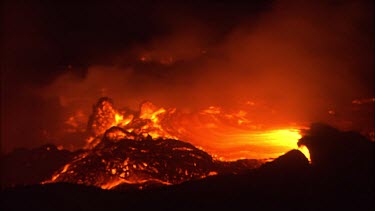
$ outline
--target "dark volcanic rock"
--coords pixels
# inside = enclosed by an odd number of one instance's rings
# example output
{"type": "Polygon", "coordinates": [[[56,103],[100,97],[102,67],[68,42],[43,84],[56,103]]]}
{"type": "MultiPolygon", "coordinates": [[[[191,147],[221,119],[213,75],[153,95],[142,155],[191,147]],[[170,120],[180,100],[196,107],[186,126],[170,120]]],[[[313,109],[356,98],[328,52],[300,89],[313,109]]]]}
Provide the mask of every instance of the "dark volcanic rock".
{"type": "Polygon", "coordinates": [[[47,145],[32,150],[20,149],[2,158],[2,187],[7,187],[21,185],[29,185],[41,183],[62,182],[100,187],[108,189],[125,190],[149,188],[154,188],[170,184],[176,184],[190,180],[194,180],[217,174],[237,174],[244,173],[261,165],[263,161],[246,159],[230,162],[225,162],[212,159],[210,155],[188,143],[171,139],[154,139],[135,134],[118,127],[108,129],[93,149],[70,152],[66,150],[58,150],[54,145],[47,145]]]}
{"type": "Polygon", "coordinates": [[[231,161],[229,162],[225,161],[221,161],[215,160],[214,162],[215,166],[215,170],[219,175],[224,174],[243,174],[248,172],[253,169],[255,169],[259,167],[266,162],[264,160],[252,159],[239,159],[241,160],[231,161]]]}
{"type": "MultiPolygon", "coordinates": [[[[145,188],[141,192],[138,185],[119,185],[113,190],[128,190],[126,191],[106,191],[102,189],[73,184],[59,183],[9,189],[2,191],[3,206],[4,210],[170,210],[240,210],[244,209],[259,210],[374,210],[374,186],[365,180],[359,180],[357,176],[349,179],[361,164],[350,165],[342,169],[319,168],[315,165],[322,165],[326,163],[333,165],[337,162],[343,166],[349,158],[341,157],[334,162],[321,159],[312,167],[303,154],[295,150],[291,151],[269,163],[264,164],[260,168],[238,174],[230,174],[230,169],[236,166],[246,165],[247,161],[236,163],[223,163],[214,161],[205,153],[186,143],[174,140],[147,140],[141,141],[129,140],[103,141],[93,151],[81,152],[82,158],[77,157],[70,165],[85,168],[94,176],[109,175],[119,179],[117,164],[122,165],[126,161],[138,166],[131,170],[132,174],[139,174],[145,177],[161,177],[165,174],[171,174],[166,178],[173,178],[173,174],[183,178],[175,181],[181,181],[189,177],[185,177],[174,168],[187,169],[189,173],[191,164],[195,162],[198,166],[195,173],[206,175],[211,165],[229,172],[197,180],[190,180],[179,184],[160,187],[163,181],[153,179],[140,182],[145,188]],[[161,169],[158,173],[148,169],[140,170],[138,159],[142,162],[154,161],[159,162],[149,166],[157,167],[161,169]],[[115,155],[114,160],[110,160],[110,155],[115,155]],[[113,165],[107,169],[107,163],[113,165]],[[333,175],[328,178],[323,175],[333,175]],[[146,188],[150,186],[161,188],[146,188]],[[103,164],[98,163],[104,160],[103,164]]],[[[338,134],[340,138],[337,143],[345,143],[340,140],[350,140],[358,135],[329,129],[328,132],[320,133],[319,139],[301,139],[301,142],[309,140],[314,146],[316,141],[324,141],[309,152],[311,153],[330,153],[320,157],[328,159],[335,155],[335,146],[329,150],[325,147],[324,142],[331,142],[338,134]]],[[[63,168],[61,175],[68,180],[70,175],[74,177],[76,168],[63,168]]],[[[373,172],[362,171],[359,175],[366,177],[373,177],[373,172]]],[[[357,151],[364,153],[360,148],[353,147],[353,155],[357,151]]],[[[370,161],[363,160],[366,167],[370,161]]],[[[84,175],[83,169],[78,175],[84,175]]],[[[369,155],[357,155],[360,157],[369,155]]]]}
{"type": "Polygon", "coordinates": [[[78,156],[70,163],[65,166],[54,178],[54,182],[65,182],[97,186],[105,188],[110,188],[122,183],[142,183],[146,180],[154,180],[162,183],[173,184],[180,183],[188,180],[197,179],[207,176],[213,169],[213,164],[212,157],[205,152],[200,150],[188,143],[176,140],[168,139],[167,140],[159,139],[155,140],[147,138],[141,141],[126,139],[112,141],[104,139],[93,149],[83,153],[78,156]]]}
{"type": "MultiPolygon", "coordinates": [[[[265,192],[275,191],[271,194],[275,194],[280,193],[288,189],[299,192],[300,191],[302,192],[309,188],[310,184],[305,182],[311,180],[311,167],[308,160],[303,153],[298,150],[292,150],[270,162],[265,163],[259,168],[255,170],[256,177],[253,181],[255,183],[264,189],[265,192]]],[[[296,192],[291,194],[297,194],[296,192]]]]}
{"type": "Polygon", "coordinates": [[[309,161],[308,160],[301,151],[297,150],[291,150],[283,155],[272,161],[273,162],[268,162],[261,166],[260,170],[263,171],[267,171],[276,173],[281,174],[289,174],[294,172],[303,171],[304,171],[310,167],[309,161]]]}
{"type": "Polygon", "coordinates": [[[55,145],[48,144],[37,148],[29,150],[27,149],[18,149],[9,154],[8,154],[1,158],[2,169],[1,174],[1,186],[6,187],[20,185],[24,185],[37,184],[45,180],[50,179],[51,175],[74,157],[75,153],[65,150],[58,150],[55,145]]]}
{"type": "Polygon", "coordinates": [[[374,142],[372,142],[365,137],[355,132],[342,132],[325,124],[315,123],[310,128],[310,129],[304,137],[299,140],[298,144],[307,146],[311,156],[312,166],[315,172],[320,179],[325,179],[332,180],[338,183],[354,183],[352,182],[357,179],[356,183],[360,183],[365,186],[374,185],[374,142]]]}

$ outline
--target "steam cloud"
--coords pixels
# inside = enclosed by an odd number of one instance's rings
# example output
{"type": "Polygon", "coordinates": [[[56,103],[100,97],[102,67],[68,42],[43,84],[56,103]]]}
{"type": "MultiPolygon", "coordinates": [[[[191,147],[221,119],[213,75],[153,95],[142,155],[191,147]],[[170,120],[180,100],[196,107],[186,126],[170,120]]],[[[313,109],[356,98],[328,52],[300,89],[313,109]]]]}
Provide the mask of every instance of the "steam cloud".
{"type": "MultiPolygon", "coordinates": [[[[109,55],[103,55],[107,62],[91,62],[85,73],[74,65],[68,67],[46,86],[34,88],[32,94],[42,100],[50,112],[52,101],[55,105],[55,118],[43,126],[57,137],[61,136],[61,129],[65,119],[79,111],[88,118],[93,104],[103,95],[113,98],[117,106],[137,109],[140,103],[147,100],[161,106],[192,110],[214,105],[232,108],[239,103],[248,101],[263,102],[278,114],[275,118],[282,122],[290,122],[309,123],[315,121],[329,121],[328,110],[339,111],[342,119],[351,119],[350,114],[345,113],[353,99],[370,98],[374,96],[374,57],[373,28],[373,4],[361,1],[323,2],[276,1],[271,3],[264,9],[258,9],[257,14],[251,15],[242,10],[234,20],[221,20],[228,30],[222,28],[208,19],[202,20],[189,10],[180,14],[182,5],[172,5],[169,12],[162,11],[153,13],[164,27],[168,28],[167,33],[158,34],[151,39],[129,46],[109,55]]],[[[13,117],[8,117],[4,124],[16,125],[13,117]]],[[[11,135],[2,143],[13,147],[18,144],[9,144],[11,135]]],[[[373,120],[365,120],[366,124],[374,125],[373,120]]],[[[35,113],[29,112],[30,118],[35,118],[35,113]]],[[[56,138],[56,144],[67,144],[60,141],[56,138]]],[[[354,127],[353,121],[349,126],[354,127]]]]}

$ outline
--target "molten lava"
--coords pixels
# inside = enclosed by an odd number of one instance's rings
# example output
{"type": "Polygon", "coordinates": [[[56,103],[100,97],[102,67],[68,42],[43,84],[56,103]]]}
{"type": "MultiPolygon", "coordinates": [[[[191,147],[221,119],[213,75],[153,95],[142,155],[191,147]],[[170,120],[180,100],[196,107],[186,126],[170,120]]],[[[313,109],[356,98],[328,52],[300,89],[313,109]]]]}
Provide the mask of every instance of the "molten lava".
{"type": "MultiPolygon", "coordinates": [[[[212,106],[195,113],[188,113],[180,112],[175,109],[167,109],[156,106],[149,102],[142,103],[139,111],[123,110],[117,110],[110,98],[101,98],[93,108],[93,112],[89,119],[87,134],[89,135],[87,144],[84,150],[52,176],[51,180],[45,182],[67,182],[100,187],[104,189],[121,188],[121,184],[133,185],[141,189],[149,186],[175,184],[190,180],[198,179],[224,172],[232,173],[243,168],[254,168],[266,160],[276,158],[288,151],[297,147],[297,142],[301,137],[298,129],[294,127],[272,128],[265,128],[252,122],[244,110],[229,113],[218,107],[212,106]],[[248,161],[238,162],[239,159],[247,159],[248,161]],[[258,160],[255,164],[249,158],[258,160]]],[[[305,148],[301,150],[309,160],[308,150],[305,148]]]]}
{"type": "MultiPolygon", "coordinates": [[[[217,106],[213,106],[193,112],[183,112],[174,108],[168,109],[154,105],[150,102],[146,102],[141,105],[139,111],[133,111],[124,109],[120,110],[115,108],[112,100],[108,98],[101,98],[94,107],[87,129],[89,135],[86,148],[90,149],[94,147],[99,143],[101,138],[109,128],[116,126],[122,128],[125,132],[107,133],[113,139],[125,139],[140,140],[149,136],[153,139],[173,139],[186,141],[204,150],[220,160],[234,160],[247,158],[256,159],[270,159],[278,157],[287,151],[297,147],[297,142],[301,137],[299,130],[300,126],[293,124],[270,127],[255,119],[248,110],[243,109],[233,110],[229,111],[217,106]]],[[[255,102],[247,102],[247,106],[254,106],[255,102]]],[[[304,154],[309,158],[307,151],[303,150],[304,154]]]]}
{"type": "MultiPolygon", "coordinates": [[[[90,118],[88,127],[89,135],[87,148],[93,148],[99,143],[100,139],[108,129],[114,126],[121,128],[127,132],[106,134],[118,139],[123,139],[123,138],[140,140],[149,136],[153,139],[174,139],[186,141],[208,152],[220,160],[235,160],[248,158],[257,159],[270,159],[278,157],[287,151],[297,147],[297,141],[302,137],[299,133],[299,129],[296,125],[277,127],[266,127],[259,123],[255,123],[250,117],[247,111],[241,110],[229,112],[217,106],[212,106],[197,112],[181,112],[176,109],[167,109],[156,106],[150,102],[146,102],[141,105],[139,111],[121,110],[115,109],[112,100],[108,98],[103,98],[93,107],[93,112],[90,118]]],[[[307,153],[304,154],[309,158],[307,153]]]]}
{"type": "MultiPolygon", "coordinates": [[[[50,182],[66,182],[101,187],[104,189],[109,189],[122,184],[137,184],[141,187],[153,184],[176,184],[193,179],[199,179],[211,175],[217,171],[217,166],[210,155],[203,151],[196,148],[188,143],[170,139],[157,139],[147,138],[140,140],[132,140],[124,138],[120,140],[112,139],[108,136],[105,136],[93,149],[82,152],[53,176],[50,182]]],[[[124,132],[121,128],[113,127],[111,133],[115,131],[124,132]]]]}

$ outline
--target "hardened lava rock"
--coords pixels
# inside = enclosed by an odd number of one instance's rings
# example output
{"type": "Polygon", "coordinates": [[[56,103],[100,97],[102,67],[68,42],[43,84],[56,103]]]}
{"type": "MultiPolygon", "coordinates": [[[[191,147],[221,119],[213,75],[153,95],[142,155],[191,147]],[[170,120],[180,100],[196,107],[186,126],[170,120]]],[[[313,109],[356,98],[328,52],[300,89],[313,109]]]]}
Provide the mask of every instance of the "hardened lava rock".
{"type": "MultiPolygon", "coordinates": [[[[119,140],[109,140],[107,139],[115,136],[105,136],[99,144],[94,149],[85,152],[76,157],[75,159],[54,175],[54,182],[64,182],[82,184],[103,187],[115,181],[130,183],[139,183],[150,180],[156,180],[162,183],[175,184],[194,179],[199,179],[208,175],[214,166],[212,157],[205,152],[188,143],[171,139],[154,139],[147,137],[142,140],[123,139],[119,140]]],[[[124,136],[129,135],[122,131],[124,136]]]]}

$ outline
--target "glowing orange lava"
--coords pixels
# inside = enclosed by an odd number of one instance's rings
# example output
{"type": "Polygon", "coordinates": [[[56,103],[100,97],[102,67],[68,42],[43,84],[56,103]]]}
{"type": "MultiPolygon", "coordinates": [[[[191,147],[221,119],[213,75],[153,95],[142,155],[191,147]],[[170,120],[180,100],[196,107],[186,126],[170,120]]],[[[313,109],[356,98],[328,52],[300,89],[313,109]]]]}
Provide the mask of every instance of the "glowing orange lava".
{"type": "MultiPolygon", "coordinates": [[[[200,143],[200,146],[210,153],[215,155],[216,159],[224,160],[253,159],[274,159],[293,149],[299,149],[310,161],[310,157],[307,148],[298,148],[297,144],[298,140],[302,137],[299,130],[295,128],[256,130],[243,130],[235,129],[218,132],[220,128],[210,129],[211,133],[206,135],[206,139],[211,140],[204,144],[200,143]]],[[[198,142],[198,140],[193,140],[192,142],[198,142]]]]}
{"type": "MultiPolygon", "coordinates": [[[[154,105],[150,102],[146,102],[141,105],[138,114],[127,111],[122,111],[115,109],[112,102],[104,100],[98,103],[91,118],[92,137],[88,138],[89,148],[95,146],[97,136],[103,135],[109,128],[116,126],[124,129],[127,133],[116,130],[107,133],[106,135],[112,139],[120,140],[125,138],[130,139],[137,139],[135,136],[167,139],[176,139],[188,142],[210,153],[214,158],[222,160],[255,159],[274,159],[292,149],[298,149],[297,142],[301,137],[299,129],[296,125],[289,126],[267,127],[263,125],[255,123],[250,117],[249,112],[243,109],[235,110],[229,112],[218,106],[211,106],[194,113],[183,113],[174,108],[168,109],[154,105]]],[[[303,148],[299,150],[310,160],[310,157],[307,149],[303,148]]]]}
{"type": "MultiPolygon", "coordinates": [[[[177,139],[180,144],[188,142],[186,146],[174,147],[172,151],[179,150],[185,154],[183,159],[189,160],[185,156],[189,155],[191,159],[203,159],[202,155],[193,153],[196,148],[205,151],[206,161],[213,162],[212,160],[229,161],[244,159],[272,160],[293,149],[298,149],[297,141],[301,138],[300,128],[294,124],[279,126],[267,127],[255,120],[254,115],[249,115],[249,110],[241,109],[228,111],[218,106],[212,106],[193,112],[181,112],[174,108],[170,109],[156,106],[150,102],[146,102],[141,105],[139,111],[123,110],[116,109],[111,99],[102,97],[93,108],[89,121],[87,134],[89,134],[86,152],[75,157],[72,162],[67,164],[53,175],[51,179],[43,183],[63,181],[74,181],[80,184],[91,184],[106,189],[112,189],[123,184],[135,184],[139,189],[153,183],[168,185],[177,183],[197,176],[202,178],[218,174],[214,171],[209,172],[199,171],[195,160],[186,170],[179,167],[173,169],[177,177],[167,178],[140,173],[141,171],[157,173],[162,169],[170,165],[159,166],[161,161],[151,159],[147,160],[151,149],[156,153],[157,148],[136,149],[144,144],[156,143],[163,148],[159,156],[165,156],[169,143],[174,144],[177,139]],[[125,143],[131,143],[136,145],[121,149],[130,155],[142,155],[147,161],[139,161],[140,157],[130,161],[129,157],[122,161],[123,157],[109,161],[110,157],[120,155],[115,153],[106,158],[102,158],[100,162],[94,162],[98,155],[104,154],[108,155],[107,151],[97,154],[103,146],[114,146],[125,143]],[[88,162],[100,166],[106,170],[99,175],[92,176],[95,180],[87,180],[81,165],[87,165],[88,162]],[[163,143],[168,145],[159,145],[163,143]],[[89,159],[85,160],[88,155],[89,159]],[[194,168],[190,169],[193,164],[194,168]]],[[[299,150],[310,160],[309,151],[303,145],[299,150]]],[[[118,148],[109,147],[110,151],[118,148]]],[[[92,171],[97,171],[96,166],[92,171]]],[[[73,127],[74,123],[69,125],[73,127]]]]}

